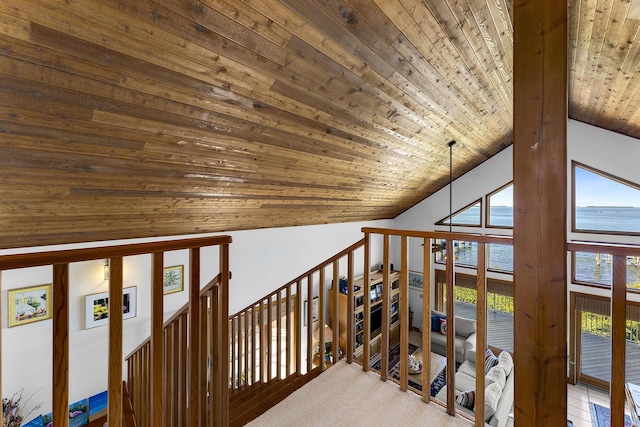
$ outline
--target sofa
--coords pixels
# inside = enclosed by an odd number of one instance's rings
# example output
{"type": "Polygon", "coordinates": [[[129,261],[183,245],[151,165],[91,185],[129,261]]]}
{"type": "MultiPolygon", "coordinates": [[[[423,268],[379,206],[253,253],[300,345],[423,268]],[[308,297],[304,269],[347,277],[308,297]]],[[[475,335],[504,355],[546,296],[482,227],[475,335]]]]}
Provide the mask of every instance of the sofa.
{"type": "MultiPolygon", "coordinates": [[[[493,427],[506,427],[508,416],[512,411],[514,400],[514,377],[513,360],[509,352],[503,351],[496,357],[490,350],[486,351],[483,362],[486,370],[485,383],[485,423],[493,427]]],[[[475,391],[476,353],[474,349],[467,353],[467,359],[461,365],[455,375],[456,409],[469,415],[473,416],[475,411],[475,391]]],[[[434,398],[446,403],[447,397],[447,386],[445,385],[434,398]]]]}
{"type": "MultiPolygon", "coordinates": [[[[457,363],[463,363],[467,358],[468,351],[475,351],[476,329],[476,320],[455,316],[455,351],[457,363]]],[[[431,313],[432,318],[431,339],[431,351],[446,357],[447,339],[445,332],[447,327],[441,328],[442,320],[446,321],[446,314],[433,310],[431,313]]]]}

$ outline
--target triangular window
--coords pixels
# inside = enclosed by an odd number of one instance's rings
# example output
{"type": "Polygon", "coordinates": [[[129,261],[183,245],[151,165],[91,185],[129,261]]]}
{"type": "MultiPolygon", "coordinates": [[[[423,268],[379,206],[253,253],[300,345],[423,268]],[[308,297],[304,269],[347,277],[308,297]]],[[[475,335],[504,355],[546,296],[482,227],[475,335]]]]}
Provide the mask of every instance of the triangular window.
{"type": "Polygon", "coordinates": [[[513,183],[508,183],[508,184],[487,195],[487,227],[500,228],[513,228],[513,183]]]}
{"type": "Polygon", "coordinates": [[[573,167],[573,231],[606,234],[640,234],[640,185],[631,182],[599,170],[574,162],[573,167]]]}
{"type": "MultiPolygon", "coordinates": [[[[478,227],[481,226],[481,206],[482,204],[481,199],[479,199],[452,214],[452,218],[451,225],[456,226],[478,227]]],[[[435,223],[435,225],[450,225],[449,216],[448,216],[435,223]]]]}

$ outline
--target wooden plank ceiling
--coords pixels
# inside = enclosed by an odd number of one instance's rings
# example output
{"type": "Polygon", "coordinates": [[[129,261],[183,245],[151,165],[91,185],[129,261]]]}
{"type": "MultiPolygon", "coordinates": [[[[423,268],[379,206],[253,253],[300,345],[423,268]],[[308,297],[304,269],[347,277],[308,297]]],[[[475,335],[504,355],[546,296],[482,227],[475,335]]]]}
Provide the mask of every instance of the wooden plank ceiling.
{"type": "MultiPolygon", "coordinates": [[[[0,248],[124,238],[169,235],[392,218],[447,184],[449,171],[448,141],[454,140],[454,176],[461,175],[512,143],[512,105],[513,33],[511,0],[100,0],[14,0],[0,2],[0,196],[0,248]]],[[[570,13],[570,115],[579,120],[636,137],[640,136],[638,57],[639,1],[589,0],[573,4],[570,13]]]]}

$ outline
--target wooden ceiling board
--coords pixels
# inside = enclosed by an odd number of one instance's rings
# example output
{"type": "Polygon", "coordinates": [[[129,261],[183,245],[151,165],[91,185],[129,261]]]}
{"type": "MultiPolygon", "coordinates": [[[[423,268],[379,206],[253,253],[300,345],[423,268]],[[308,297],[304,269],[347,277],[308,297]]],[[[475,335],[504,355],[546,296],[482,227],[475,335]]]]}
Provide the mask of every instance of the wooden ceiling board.
{"type": "MultiPolygon", "coordinates": [[[[449,175],[449,141],[455,140],[453,169],[455,178],[512,144],[513,0],[108,0],[97,2],[58,0],[16,0],[0,3],[0,194],[5,202],[0,210],[0,248],[368,220],[394,217],[447,184],[449,175]]],[[[640,137],[640,53],[638,1],[582,0],[570,4],[569,97],[570,117],[635,137],[640,137]]]]}

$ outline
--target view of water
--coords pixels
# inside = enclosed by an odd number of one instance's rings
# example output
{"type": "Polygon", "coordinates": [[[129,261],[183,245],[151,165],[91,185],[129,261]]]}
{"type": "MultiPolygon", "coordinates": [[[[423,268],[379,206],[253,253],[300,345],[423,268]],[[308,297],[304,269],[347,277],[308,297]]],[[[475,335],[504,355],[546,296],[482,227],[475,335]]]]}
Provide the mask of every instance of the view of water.
{"type": "MultiPolygon", "coordinates": [[[[589,230],[640,233],[640,208],[628,207],[593,207],[576,207],[576,228],[582,230],[589,230]]],[[[586,253],[576,253],[576,280],[607,285],[612,284],[612,263],[608,261],[606,256],[602,255],[599,265],[596,261],[596,254],[586,253]]],[[[497,271],[508,272],[513,272],[513,247],[506,245],[490,245],[488,249],[489,255],[489,268],[497,271]]],[[[491,208],[491,225],[500,226],[513,226],[513,208],[505,206],[496,206],[491,208]]],[[[475,267],[477,263],[476,244],[469,245],[458,245],[456,264],[475,267]]],[[[455,223],[469,224],[478,223],[480,212],[479,207],[473,207],[453,217],[455,223]]],[[[627,284],[640,286],[640,266],[628,263],[627,270],[627,284]]]]}

